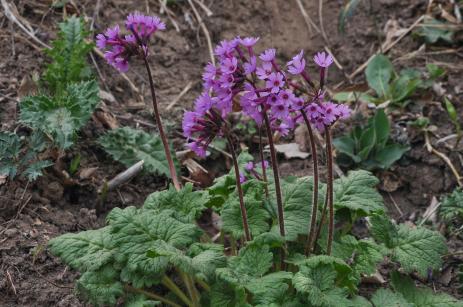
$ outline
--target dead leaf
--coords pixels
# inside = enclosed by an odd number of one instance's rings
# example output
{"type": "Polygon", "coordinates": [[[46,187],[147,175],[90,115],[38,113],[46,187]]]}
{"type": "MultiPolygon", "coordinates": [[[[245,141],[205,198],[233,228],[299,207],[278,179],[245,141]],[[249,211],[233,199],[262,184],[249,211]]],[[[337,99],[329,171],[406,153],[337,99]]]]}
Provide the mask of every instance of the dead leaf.
{"type": "Polygon", "coordinates": [[[362,277],[362,283],[377,284],[382,284],[386,283],[386,282],[383,276],[377,270],[375,273],[369,276],[366,276],[362,277]]]}
{"type": "Polygon", "coordinates": [[[380,175],[380,183],[381,181],[379,188],[384,191],[389,192],[393,192],[397,190],[402,184],[401,180],[394,174],[390,172],[382,172],[380,175]]]}
{"type": "Polygon", "coordinates": [[[386,23],[384,27],[384,32],[386,37],[385,40],[382,45],[383,49],[390,45],[396,38],[400,36],[405,32],[408,30],[404,28],[401,28],[397,20],[393,19],[389,19],[386,23]]]}
{"type": "Polygon", "coordinates": [[[211,173],[210,173],[196,161],[195,160],[191,158],[187,158],[181,163],[185,166],[186,166],[190,174],[190,178],[194,181],[199,183],[201,186],[206,187],[211,185],[213,181],[214,178],[211,173]]]}
{"type": "Polygon", "coordinates": [[[99,109],[96,110],[95,114],[96,118],[101,124],[107,128],[114,129],[118,128],[119,124],[117,118],[111,113],[99,108],[99,109]]]}
{"type": "Polygon", "coordinates": [[[32,80],[32,79],[28,74],[26,75],[25,75],[21,81],[17,94],[19,99],[36,94],[38,90],[38,86],[36,82],[32,80]]]}
{"type": "Polygon", "coordinates": [[[438,282],[446,286],[448,286],[450,283],[454,275],[454,268],[453,266],[449,266],[445,269],[444,269],[440,276],[438,280],[438,282]]]}
{"type": "Polygon", "coordinates": [[[286,144],[281,144],[275,145],[275,147],[278,153],[283,153],[286,159],[297,158],[304,159],[308,158],[310,154],[308,152],[304,152],[299,149],[299,145],[296,143],[290,143],[286,144]]]}
{"type": "Polygon", "coordinates": [[[95,172],[98,168],[99,167],[89,167],[91,168],[86,168],[82,169],[79,173],[79,178],[82,180],[90,178],[95,172]]]}
{"type": "Polygon", "coordinates": [[[99,94],[100,99],[111,104],[116,103],[116,100],[114,96],[110,93],[100,89],[99,94]]]}
{"type": "Polygon", "coordinates": [[[295,134],[294,138],[295,142],[299,145],[299,149],[302,151],[307,152],[310,150],[309,133],[306,125],[299,125],[295,130],[294,134],[295,134]]]}
{"type": "Polygon", "coordinates": [[[423,215],[423,219],[421,223],[423,223],[428,220],[432,222],[434,225],[437,221],[437,211],[440,206],[440,204],[435,196],[433,196],[430,204],[427,208],[423,215]]]}

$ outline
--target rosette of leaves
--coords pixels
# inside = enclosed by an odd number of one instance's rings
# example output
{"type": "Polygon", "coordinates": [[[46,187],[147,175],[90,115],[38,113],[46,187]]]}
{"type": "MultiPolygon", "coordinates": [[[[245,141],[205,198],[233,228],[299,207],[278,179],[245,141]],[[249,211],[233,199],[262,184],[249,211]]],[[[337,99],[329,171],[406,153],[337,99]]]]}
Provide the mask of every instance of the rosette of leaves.
{"type": "Polygon", "coordinates": [[[338,164],[348,168],[357,167],[368,170],[383,169],[387,169],[395,162],[400,159],[405,152],[409,150],[409,147],[401,144],[393,143],[390,139],[390,123],[383,109],[378,109],[375,115],[369,119],[367,125],[363,127],[356,127],[347,135],[334,139],[333,143],[336,149],[339,153],[337,157],[338,164]]]}
{"type": "Polygon", "coordinates": [[[169,177],[170,173],[163,146],[160,138],[146,132],[128,127],[123,127],[112,130],[108,132],[99,139],[99,143],[102,145],[106,152],[112,156],[116,160],[129,167],[141,160],[144,160],[144,170],[147,172],[161,174],[165,175],[169,177]]]}

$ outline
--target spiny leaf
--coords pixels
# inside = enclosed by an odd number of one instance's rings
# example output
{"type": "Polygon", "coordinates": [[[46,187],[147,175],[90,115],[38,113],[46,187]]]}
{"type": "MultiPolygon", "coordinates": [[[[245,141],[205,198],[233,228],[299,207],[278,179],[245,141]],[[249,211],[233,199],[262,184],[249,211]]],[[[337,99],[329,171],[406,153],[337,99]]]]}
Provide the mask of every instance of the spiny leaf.
{"type": "Polygon", "coordinates": [[[159,210],[170,209],[174,211],[175,217],[186,222],[192,222],[199,217],[202,211],[206,209],[205,204],[209,201],[209,196],[203,191],[193,191],[193,186],[191,183],[187,183],[179,192],[172,186],[167,190],[152,193],[145,201],[143,208],[150,210],[159,210]]]}
{"type": "Polygon", "coordinates": [[[60,23],[60,31],[58,35],[58,39],[53,42],[53,48],[48,51],[48,55],[52,58],[52,62],[48,66],[46,71],[44,77],[52,93],[59,93],[65,90],[67,84],[88,79],[92,75],[86,60],[87,55],[93,47],[93,44],[85,41],[88,34],[84,29],[83,21],[79,18],[72,16],[62,23],[60,23]]]}
{"type": "Polygon", "coordinates": [[[115,129],[110,131],[99,139],[100,143],[104,148],[115,160],[120,162],[129,167],[142,159],[144,162],[144,168],[147,172],[163,174],[170,177],[170,173],[163,146],[160,138],[151,134],[149,134],[141,130],[137,130],[129,127],[115,129]]]}
{"type": "Polygon", "coordinates": [[[42,172],[45,168],[50,166],[54,163],[48,160],[42,160],[31,164],[25,169],[24,174],[28,179],[28,180],[33,181],[43,174],[42,172]]]}
{"type": "Polygon", "coordinates": [[[68,233],[50,240],[49,244],[50,250],[54,255],[58,256],[67,264],[73,268],[82,271],[93,271],[99,269],[104,265],[111,262],[115,254],[115,249],[110,232],[110,227],[105,227],[95,230],[90,230],[77,233],[68,233]]]}
{"type": "Polygon", "coordinates": [[[364,215],[368,215],[374,212],[383,212],[384,210],[383,200],[381,196],[375,188],[375,187],[380,181],[368,171],[359,170],[357,171],[350,171],[348,175],[335,180],[334,185],[334,195],[335,193],[334,205],[338,208],[347,208],[350,210],[356,211],[364,215]]]}
{"type": "Polygon", "coordinates": [[[116,305],[117,298],[122,296],[124,292],[122,284],[119,280],[119,275],[117,271],[109,265],[95,271],[87,271],[81,276],[77,282],[77,289],[80,294],[96,306],[116,305]]]}

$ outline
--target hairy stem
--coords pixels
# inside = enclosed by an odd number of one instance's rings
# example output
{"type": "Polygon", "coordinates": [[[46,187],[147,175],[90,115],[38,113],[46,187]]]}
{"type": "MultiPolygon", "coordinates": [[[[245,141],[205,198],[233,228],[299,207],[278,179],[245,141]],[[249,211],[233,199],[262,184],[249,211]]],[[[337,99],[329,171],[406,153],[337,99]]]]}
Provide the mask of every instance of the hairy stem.
{"type": "Polygon", "coordinates": [[[188,298],[182,290],[166,275],[164,275],[162,279],[162,284],[168,288],[171,291],[181,300],[188,306],[193,307],[194,307],[194,305],[188,298]]]}
{"type": "Polygon", "coordinates": [[[152,100],[152,104],[154,111],[155,119],[163,145],[166,157],[168,164],[171,177],[176,190],[180,190],[181,188],[171,154],[169,144],[162,125],[160,114],[158,108],[153,79],[150,66],[147,60],[146,56],[143,56],[144,62],[147,71],[151,92],[152,100]]]}
{"type": "Polygon", "coordinates": [[[204,290],[209,292],[211,290],[209,285],[206,282],[199,278],[196,278],[197,283],[201,286],[204,290]]]}
{"type": "Polygon", "coordinates": [[[180,307],[182,306],[168,299],[156,294],[152,292],[141,289],[135,288],[129,285],[125,285],[124,288],[128,291],[144,295],[149,298],[162,302],[170,306],[175,307],[180,307]]]}
{"type": "Polygon", "coordinates": [[[265,193],[267,200],[269,196],[268,186],[268,182],[266,172],[264,156],[263,152],[262,133],[262,128],[260,125],[258,129],[259,133],[259,153],[261,161],[262,172],[263,180],[265,184],[265,193]]]}
{"type": "Polygon", "coordinates": [[[198,307],[199,301],[199,299],[193,282],[189,275],[177,268],[176,268],[184,283],[187,289],[187,291],[191,299],[193,306],[198,307]]]}
{"type": "Polygon", "coordinates": [[[313,244],[313,248],[315,248],[317,242],[321,232],[322,227],[325,222],[327,209],[328,201],[328,190],[326,190],[324,205],[322,210],[321,219],[319,225],[318,229],[317,227],[317,232],[316,232],[313,244]]]}
{"type": "Polygon", "coordinates": [[[227,135],[227,141],[228,141],[231,153],[234,166],[235,175],[236,183],[239,199],[243,226],[245,234],[245,240],[247,241],[251,241],[251,236],[248,224],[246,206],[245,208],[243,193],[241,184],[240,179],[240,175],[238,162],[232,140],[229,135],[228,137],[227,135]]]}
{"type": "Polygon", "coordinates": [[[327,201],[329,212],[329,221],[328,238],[327,251],[327,255],[331,255],[332,244],[333,240],[334,228],[334,215],[333,192],[333,158],[332,151],[331,136],[330,127],[326,127],[325,135],[326,139],[327,163],[327,201]]]}
{"type": "Polygon", "coordinates": [[[316,227],[318,208],[318,193],[319,183],[318,160],[317,151],[312,128],[309,120],[304,110],[301,110],[301,112],[309,133],[309,138],[311,149],[313,164],[313,180],[312,203],[312,211],[311,220],[310,224],[309,229],[308,239],[305,251],[305,255],[308,256],[312,252],[312,248],[313,244],[316,227]]]}
{"type": "Polygon", "coordinates": [[[275,186],[277,206],[278,212],[278,216],[280,235],[284,237],[285,236],[284,217],[284,213],[282,200],[282,196],[280,184],[279,172],[275,148],[273,140],[272,130],[271,129],[269,120],[268,115],[264,111],[264,120],[266,127],[269,144],[270,151],[271,155],[271,160],[273,171],[275,186]]]}

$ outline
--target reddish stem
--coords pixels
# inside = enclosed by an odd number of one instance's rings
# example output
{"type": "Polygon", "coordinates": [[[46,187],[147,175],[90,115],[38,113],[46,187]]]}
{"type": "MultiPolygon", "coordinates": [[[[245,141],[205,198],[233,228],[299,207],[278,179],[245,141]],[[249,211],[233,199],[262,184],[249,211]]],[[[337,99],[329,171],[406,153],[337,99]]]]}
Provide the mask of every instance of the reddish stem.
{"type": "Polygon", "coordinates": [[[265,184],[265,193],[267,200],[269,196],[268,186],[268,182],[266,173],[265,162],[263,152],[262,133],[262,128],[260,125],[258,129],[259,131],[259,151],[261,162],[262,172],[263,180],[265,184]]]}
{"type": "Polygon", "coordinates": [[[327,255],[331,255],[332,244],[333,240],[334,228],[334,214],[333,191],[333,158],[332,151],[331,136],[330,127],[326,127],[325,132],[326,141],[327,161],[327,172],[328,170],[327,179],[327,202],[329,210],[329,221],[328,238],[327,251],[327,255]]]}
{"type": "Polygon", "coordinates": [[[242,188],[240,180],[240,176],[239,167],[235,151],[232,140],[231,140],[230,136],[227,136],[227,141],[228,141],[231,153],[234,166],[235,176],[237,189],[239,198],[241,214],[242,218],[243,226],[245,234],[245,239],[246,241],[250,241],[252,240],[249,228],[247,217],[247,211],[244,202],[244,200],[242,188]]]}
{"type": "Polygon", "coordinates": [[[149,63],[148,62],[146,56],[143,57],[145,66],[147,70],[150,87],[151,91],[152,99],[152,104],[154,111],[155,119],[163,145],[166,157],[168,164],[171,177],[176,190],[180,190],[181,186],[178,180],[176,171],[171,154],[169,144],[163,128],[158,108],[156,96],[154,87],[154,83],[149,63]]]}
{"type": "Polygon", "coordinates": [[[311,222],[310,222],[308,239],[305,251],[305,255],[308,256],[312,251],[313,244],[316,227],[318,208],[318,193],[319,183],[318,160],[317,151],[316,147],[312,128],[309,120],[304,110],[301,111],[302,116],[308,129],[312,156],[313,162],[313,180],[312,209],[311,222]]]}

